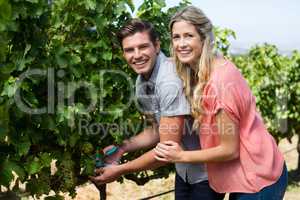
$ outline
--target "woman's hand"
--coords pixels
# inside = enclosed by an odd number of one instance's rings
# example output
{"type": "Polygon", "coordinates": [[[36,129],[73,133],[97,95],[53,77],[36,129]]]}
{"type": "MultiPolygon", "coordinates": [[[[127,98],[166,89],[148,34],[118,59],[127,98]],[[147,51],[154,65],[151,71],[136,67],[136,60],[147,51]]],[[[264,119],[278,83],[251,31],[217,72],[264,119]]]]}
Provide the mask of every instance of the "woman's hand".
{"type": "Polygon", "coordinates": [[[173,163],[178,162],[182,162],[183,160],[183,154],[184,152],[180,145],[178,143],[171,141],[164,141],[166,142],[158,143],[156,147],[155,149],[154,147],[155,154],[155,158],[160,161],[167,162],[171,162],[173,163]]]}

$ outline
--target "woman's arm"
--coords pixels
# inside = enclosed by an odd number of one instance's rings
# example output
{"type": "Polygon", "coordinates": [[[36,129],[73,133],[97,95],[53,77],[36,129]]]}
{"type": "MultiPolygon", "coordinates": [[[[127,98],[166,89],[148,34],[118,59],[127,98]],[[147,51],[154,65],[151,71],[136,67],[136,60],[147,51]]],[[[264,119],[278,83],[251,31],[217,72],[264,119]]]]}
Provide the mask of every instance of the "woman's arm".
{"type": "Polygon", "coordinates": [[[233,122],[222,109],[217,115],[217,120],[218,130],[220,137],[220,145],[211,148],[199,150],[191,151],[183,151],[178,143],[173,142],[169,141],[163,143],[159,143],[155,149],[156,159],[160,161],[171,162],[197,163],[200,162],[213,162],[226,161],[235,159],[239,157],[239,135],[238,128],[237,124],[233,122]]]}

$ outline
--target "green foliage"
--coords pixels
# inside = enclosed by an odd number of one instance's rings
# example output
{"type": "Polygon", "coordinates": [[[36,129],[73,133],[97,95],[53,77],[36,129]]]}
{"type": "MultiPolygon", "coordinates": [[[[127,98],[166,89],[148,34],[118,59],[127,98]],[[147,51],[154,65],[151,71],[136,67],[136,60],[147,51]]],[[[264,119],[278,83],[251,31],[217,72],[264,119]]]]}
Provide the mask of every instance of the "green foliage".
{"type": "MultiPolygon", "coordinates": [[[[75,196],[75,187],[86,182],[94,170],[94,154],[97,146],[101,148],[113,143],[120,143],[126,138],[138,133],[146,125],[132,100],[135,75],[125,63],[115,34],[125,22],[132,17],[129,10],[134,11],[135,9],[131,0],[52,0],[0,0],[0,185],[8,187],[14,178],[14,172],[18,177],[14,190],[18,191],[17,183],[26,183],[26,190],[33,196],[48,195],[51,189],[57,193],[68,191],[71,196],[75,196]],[[56,170],[51,169],[51,163],[55,161],[56,170]]],[[[299,97],[300,93],[299,80],[300,55],[296,52],[290,57],[281,56],[273,47],[266,46],[254,48],[248,55],[235,57],[235,61],[245,74],[257,98],[258,104],[263,116],[267,118],[269,128],[279,139],[286,136],[278,133],[278,124],[272,121],[280,113],[279,119],[289,119],[288,133],[294,134],[299,128],[299,97]],[[275,97],[285,98],[288,90],[288,111],[275,104],[275,97]]],[[[139,17],[153,22],[161,37],[163,51],[169,55],[169,34],[168,25],[170,17],[179,9],[191,3],[185,0],[177,6],[166,9],[165,0],[146,0],[136,12],[139,17]]],[[[216,47],[227,56],[229,46],[228,37],[235,36],[231,30],[215,27],[216,47]]],[[[171,169],[163,168],[150,175],[145,172],[131,175],[126,177],[141,185],[153,178],[166,177],[171,169]]],[[[142,152],[127,155],[123,160],[131,160],[142,152]]],[[[63,199],[58,194],[46,199],[63,199]]]]}
{"type": "Polygon", "coordinates": [[[229,54],[230,42],[228,38],[232,37],[232,38],[236,39],[236,36],[234,31],[226,28],[224,29],[219,28],[221,27],[214,27],[214,35],[218,37],[215,37],[215,39],[214,44],[215,42],[215,48],[222,52],[224,56],[230,56],[229,54]]]}
{"type": "MultiPolygon", "coordinates": [[[[130,98],[133,94],[133,87],[135,76],[125,63],[116,36],[116,31],[131,17],[128,7],[134,12],[134,7],[131,0],[97,1],[93,0],[79,1],[60,0],[50,1],[43,0],[29,1],[9,1],[1,0],[0,5],[1,14],[0,25],[0,64],[1,68],[0,77],[0,165],[2,170],[0,175],[1,185],[8,186],[13,180],[13,171],[17,174],[21,183],[26,183],[26,188],[32,196],[44,194],[48,194],[50,190],[58,191],[68,191],[74,197],[75,186],[85,183],[93,172],[94,166],[93,158],[96,146],[103,147],[112,143],[121,143],[124,138],[129,137],[139,132],[143,127],[143,119],[130,98]],[[51,175],[50,164],[52,160],[56,160],[56,172],[51,175]]],[[[144,17],[155,22],[164,19],[164,24],[158,29],[162,33],[167,34],[167,22],[165,16],[170,16],[166,11],[161,11],[165,6],[164,1],[156,2],[147,1],[150,6],[145,7],[144,17]]],[[[168,45],[163,37],[164,46],[168,45]]],[[[143,8],[139,8],[139,12],[143,12],[143,8]]]]}
{"type": "Polygon", "coordinates": [[[140,116],[134,105],[126,106],[131,89],[128,85],[128,77],[108,71],[104,75],[101,70],[129,70],[122,58],[115,34],[119,28],[130,16],[127,5],[133,10],[132,1],[97,1],[93,0],[83,1],[58,0],[52,1],[41,0],[31,1],[9,1],[1,0],[0,5],[0,94],[0,164],[1,168],[0,179],[0,184],[8,187],[14,178],[13,171],[17,174],[20,182],[26,184],[26,189],[32,196],[37,195],[48,194],[50,190],[69,192],[71,196],[75,196],[75,186],[85,183],[93,172],[94,162],[94,147],[98,146],[102,147],[116,141],[121,142],[124,138],[137,133],[138,129],[129,130],[127,135],[111,130],[109,124],[118,124],[127,120],[136,123],[140,116]],[[51,174],[50,163],[56,159],[56,172],[51,174]],[[34,109],[41,112],[29,112],[34,109]],[[91,103],[95,103],[91,107],[87,108],[91,103]],[[107,110],[111,112],[102,112],[107,110]]]}
{"type": "Polygon", "coordinates": [[[299,104],[300,98],[300,91],[299,93],[300,81],[299,63],[300,54],[296,51],[290,56],[281,55],[278,50],[274,45],[265,44],[263,45],[254,47],[246,54],[233,57],[234,61],[241,70],[244,76],[246,77],[254,95],[255,95],[258,108],[264,119],[267,127],[270,132],[275,138],[278,141],[284,138],[290,138],[295,134],[300,132],[299,120],[300,110],[299,104]]]}

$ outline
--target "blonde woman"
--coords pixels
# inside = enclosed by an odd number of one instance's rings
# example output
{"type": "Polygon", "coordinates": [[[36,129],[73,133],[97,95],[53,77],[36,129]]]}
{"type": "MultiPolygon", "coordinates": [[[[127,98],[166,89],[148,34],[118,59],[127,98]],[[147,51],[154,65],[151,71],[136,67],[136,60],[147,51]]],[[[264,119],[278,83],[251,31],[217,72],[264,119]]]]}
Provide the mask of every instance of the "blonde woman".
{"type": "Polygon", "coordinates": [[[177,72],[183,81],[185,93],[192,106],[192,114],[195,119],[194,127],[199,129],[199,136],[202,150],[184,151],[177,142],[169,141],[161,142],[155,147],[156,159],[160,161],[182,163],[195,163],[199,162],[206,163],[210,186],[218,193],[230,193],[230,200],[272,199],[277,200],[283,199],[287,184],[287,172],[283,156],[280,152],[274,140],[265,127],[262,119],[256,109],[255,100],[245,79],[233,63],[223,57],[213,53],[213,41],[212,24],[201,10],[193,6],[189,6],[175,14],[171,19],[170,26],[172,41],[172,49],[176,62],[177,72]]]}

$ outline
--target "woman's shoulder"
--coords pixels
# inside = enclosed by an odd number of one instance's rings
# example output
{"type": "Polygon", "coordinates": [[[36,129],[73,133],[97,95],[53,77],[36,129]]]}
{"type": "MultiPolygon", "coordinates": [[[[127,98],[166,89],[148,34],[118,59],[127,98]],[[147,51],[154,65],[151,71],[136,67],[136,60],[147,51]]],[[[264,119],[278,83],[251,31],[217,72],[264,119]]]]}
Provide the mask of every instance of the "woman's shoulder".
{"type": "Polygon", "coordinates": [[[235,82],[240,80],[243,79],[242,75],[238,68],[236,67],[234,63],[227,59],[223,57],[218,57],[216,58],[215,58],[212,64],[212,75],[211,73],[212,78],[214,81],[229,82],[235,82]]]}
{"type": "Polygon", "coordinates": [[[215,68],[219,68],[226,65],[226,64],[230,61],[222,56],[216,56],[213,60],[212,64],[212,68],[215,69],[215,68]]]}

